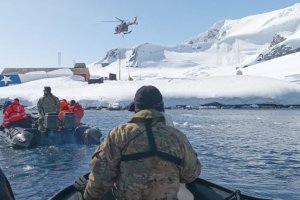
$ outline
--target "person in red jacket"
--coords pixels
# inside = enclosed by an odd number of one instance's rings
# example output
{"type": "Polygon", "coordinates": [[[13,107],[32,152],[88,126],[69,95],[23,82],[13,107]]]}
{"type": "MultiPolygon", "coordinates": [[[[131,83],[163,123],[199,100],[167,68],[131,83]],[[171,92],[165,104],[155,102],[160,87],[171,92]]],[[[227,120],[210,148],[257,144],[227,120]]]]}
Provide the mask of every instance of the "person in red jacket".
{"type": "Polygon", "coordinates": [[[4,108],[3,119],[2,127],[7,127],[11,126],[16,127],[30,128],[31,126],[31,122],[30,118],[26,115],[24,107],[19,103],[19,99],[15,98],[11,103],[12,104],[7,103],[9,104],[4,108]]]}
{"type": "Polygon", "coordinates": [[[75,124],[78,126],[79,125],[81,120],[84,115],[84,110],[80,104],[74,100],[71,100],[70,103],[69,108],[70,112],[73,112],[75,117],[75,124]]]}
{"type": "Polygon", "coordinates": [[[60,111],[58,115],[58,120],[59,118],[60,122],[62,122],[64,113],[69,112],[71,112],[69,108],[70,104],[69,103],[66,99],[62,99],[61,101],[60,99],[60,111]]]}

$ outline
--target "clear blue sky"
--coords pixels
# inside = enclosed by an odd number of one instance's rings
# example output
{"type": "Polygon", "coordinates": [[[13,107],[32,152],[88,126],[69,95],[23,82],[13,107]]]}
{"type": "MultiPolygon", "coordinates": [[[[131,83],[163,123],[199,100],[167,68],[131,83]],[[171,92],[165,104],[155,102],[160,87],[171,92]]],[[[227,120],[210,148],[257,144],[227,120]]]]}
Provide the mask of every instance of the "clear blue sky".
{"type": "Polygon", "coordinates": [[[238,19],[247,16],[279,9],[293,5],[300,0],[183,0],[63,0],[0,0],[0,67],[58,67],[58,51],[62,56],[61,62],[63,67],[72,67],[74,62],[84,62],[88,64],[98,61],[103,58],[109,49],[121,47],[132,47],[146,42],[171,46],[184,42],[191,37],[205,31],[217,21],[225,19],[238,19]],[[137,15],[139,19],[139,25],[130,27],[134,31],[124,37],[114,34],[114,28],[119,23],[103,23],[102,20],[114,20],[114,17],[129,19],[137,15]]]}

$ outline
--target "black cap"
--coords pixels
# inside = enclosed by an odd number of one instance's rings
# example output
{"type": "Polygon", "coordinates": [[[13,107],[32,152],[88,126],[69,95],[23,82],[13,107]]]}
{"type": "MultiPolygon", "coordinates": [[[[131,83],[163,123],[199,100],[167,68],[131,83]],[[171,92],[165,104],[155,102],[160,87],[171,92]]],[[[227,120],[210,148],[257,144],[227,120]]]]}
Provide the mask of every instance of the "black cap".
{"type": "Polygon", "coordinates": [[[13,103],[9,100],[8,100],[4,102],[3,107],[4,109],[8,106],[12,104],[13,103]]]}
{"type": "Polygon", "coordinates": [[[71,100],[70,103],[72,105],[73,105],[77,102],[75,100],[71,100]]]}
{"type": "Polygon", "coordinates": [[[44,91],[49,92],[51,92],[51,87],[47,86],[45,86],[44,89],[44,91]]]}
{"type": "Polygon", "coordinates": [[[155,87],[150,85],[151,86],[143,86],[137,90],[136,94],[135,95],[134,102],[135,110],[136,112],[140,110],[153,108],[159,111],[164,111],[163,97],[162,96],[159,90],[155,87]]]}

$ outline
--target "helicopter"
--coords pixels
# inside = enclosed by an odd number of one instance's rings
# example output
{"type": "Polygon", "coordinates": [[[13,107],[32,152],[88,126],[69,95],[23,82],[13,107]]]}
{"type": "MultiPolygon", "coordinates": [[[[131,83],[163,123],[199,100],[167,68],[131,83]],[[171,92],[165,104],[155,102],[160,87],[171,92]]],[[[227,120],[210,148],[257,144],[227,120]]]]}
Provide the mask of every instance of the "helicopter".
{"type": "Polygon", "coordinates": [[[119,21],[101,21],[104,22],[118,22],[120,21],[121,23],[115,27],[115,33],[113,34],[120,34],[120,33],[124,34],[128,34],[132,32],[132,30],[128,31],[128,27],[131,25],[136,25],[138,24],[137,19],[137,17],[134,17],[133,20],[129,21],[131,20],[124,20],[117,17],[114,17],[119,21]]]}

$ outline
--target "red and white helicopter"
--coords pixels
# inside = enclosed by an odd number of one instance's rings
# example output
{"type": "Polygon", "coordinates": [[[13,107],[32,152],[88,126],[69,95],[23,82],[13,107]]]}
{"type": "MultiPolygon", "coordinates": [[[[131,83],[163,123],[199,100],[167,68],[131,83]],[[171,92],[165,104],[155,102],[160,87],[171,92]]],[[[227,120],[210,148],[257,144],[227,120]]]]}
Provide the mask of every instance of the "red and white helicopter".
{"type": "Polygon", "coordinates": [[[124,34],[128,34],[132,32],[132,30],[128,31],[128,27],[131,25],[136,25],[138,24],[137,19],[137,17],[135,17],[131,20],[124,20],[117,17],[114,17],[119,21],[101,21],[104,22],[118,22],[120,21],[121,23],[115,27],[115,33],[113,34],[120,34],[120,33],[124,34]]]}

